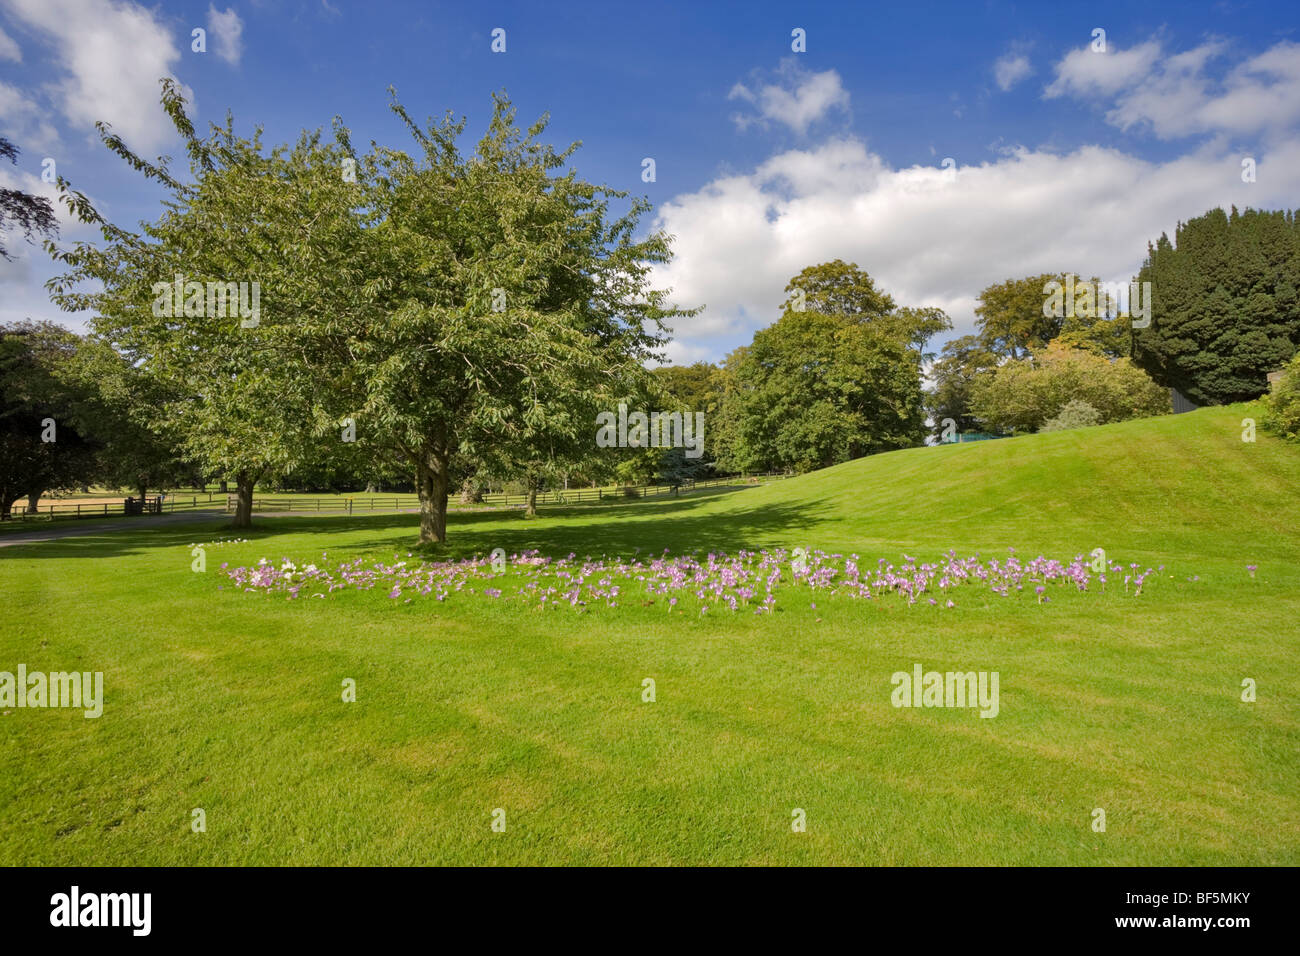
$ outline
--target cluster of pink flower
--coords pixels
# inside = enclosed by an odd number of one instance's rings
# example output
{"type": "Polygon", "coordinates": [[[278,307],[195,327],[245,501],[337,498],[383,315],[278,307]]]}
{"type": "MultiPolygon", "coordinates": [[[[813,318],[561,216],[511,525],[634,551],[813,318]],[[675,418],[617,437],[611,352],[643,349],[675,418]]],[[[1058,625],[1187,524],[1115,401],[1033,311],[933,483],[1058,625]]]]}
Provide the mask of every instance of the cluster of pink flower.
{"type": "MultiPolygon", "coordinates": [[[[311,563],[300,568],[286,557],[278,567],[264,559],[252,567],[220,567],[236,586],[246,591],[282,592],[292,599],[304,594],[321,599],[338,589],[369,590],[382,586],[393,600],[433,595],[439,602],[464,591],[493,599],[520,600],[542,608],[567,605],[574,609],[602,603],[614,608],[624,598],[650,605],[660,596],[671,614],[681,598],[694,597],[702,615],[714,606],[734,611],[750,607],[758,614],[774,610],[781,586],[863,599],[896,596],[911,606],[921,599],[953,609],[958,589],[976,587],[1007,597],[1031,587],[1041,605],[1050,586],[1087,591],[1094,578],[1091,565],[1080,554],[1067,564],[1040,556],[1024,563],[1011,550],[1006,560],[960,557],[952,550],[935,563],[919,563],[907,554],[899,567],[881,557],[874,571],[863,572],[857,555],[798,550],[794,556],[782,549],[670,557],[667,552],[646,561],[583,557],[547,558],[534,551],[514,555],[506,562],[479,557],[458,561],[373,563],[364,568],[362,558],[327,569],[311,563]]],[[[1112,574],[1124,573],[1125,591],[1139,594],[1152,569],[1112,564],[1106,568],[1112,574]]],[[[1103,591],[1107,581],[1106,570],[1095,575],[1103,591]]]]}

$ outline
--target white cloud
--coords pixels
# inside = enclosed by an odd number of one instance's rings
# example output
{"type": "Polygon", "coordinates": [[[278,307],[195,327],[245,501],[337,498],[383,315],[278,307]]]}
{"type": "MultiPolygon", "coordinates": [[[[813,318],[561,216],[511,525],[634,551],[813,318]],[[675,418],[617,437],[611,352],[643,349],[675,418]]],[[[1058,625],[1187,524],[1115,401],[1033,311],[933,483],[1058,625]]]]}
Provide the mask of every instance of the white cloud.
{"type": "Polygon", "coordinates": [[[242,21],[233,8],[227,8],[225,12],[219,12],[211,3],[208,12],[208,29],[216,38],[216,51],[219,57],[232,65],[237,65],[242,55],[242,21]]]}
{"type": "Polygon", "coordinates": [[[832,69],[818,73],[802,70],[793,59],[786,59],[779,68],[773,82],[754,81],[752,87],[739,82],[731,89],[728,99],[747,101],[757,109],[758,115],[735,114],[733,120],[741,130],[755,124],[764,125],[770,122],[780,122],[800,134],[805,133],[809,126],[834,109],[848,110],[849,94],[844,88],[838,72],[832,69]]]}
{"type": "Polygon", "coordinates": [[[1107,120],[1124,129],[1147,122],[1158,137],[1167,138],[1203,133],[1224,132],[1242,134],[1288,128],[1300,120],[1300,44],[1284,42],[1233,68],[1219,84],[1205,76],[1206,61],[1222,53],[1218,44],[1209,44],[1162,62],[1158,73],[1140,88],[1124,94],[1107,116],[1107,120]]]}
{"type": "Polygon", "coordinates": [[[1005,92],[1010,90],[1017,83],[1031,74],[1033,70],[1029,60],[1026,55],[1015,53],[1007,53],[996,61],[994,65],[994,72],[996,81],[1000,89],[1005,92]]]}
{"type": "Polygon", "coordinates": [[[59,143],[58,132],[49,121],[46,110],[42,108],[24,92],[13,86],[0,81],[0,117],[3,121],[3,130],[19,148],[35,150],[51,150],[59,143]]]}
{"type": "Polygon", "coordinates": [[[9,60],[15,62],[22,62],[22,57],[21,50],[15,41],[2,29],[0,29],[0,60],[9,60]]]}
{"type": "Polygon", "coordinates": [[[1152,40],[1135,47],[1122,51],[1109,48],[1107,52],[1095,52],[1089,46],[1071,51],[1055,67],[1055,79],[1045,90],[1045,97],[1053,98],[1069,94],[1082,97],[1111,95],[1145,77],[1151,70],[1161,51],[1160,42],[1152,40]]]}
{"type": "Polygon", "coordinates": [[[1226,71],[1221,79],[1210,75],[1210,67],[1231,52],[1227,43],[1213,40],[1178,54],[1166,54],[1155,41],[1127,53],[1114,54],[1118,59],[1142,51],[1116,70],[1088,73],[1082,65],[1106,60],[1108,55],[1076,50],[1067,55],[1057,67],[1057,80],[1045,91],[1048,97],[1071,94],[1109,105],[1105,120],[1123,130],[1148,126],[1158,138],[1167,139],[1199,134],[1273,134],[1293,127],[1300,119],[1300,44],[1284,41],[1226,71]]]}
{"type": "MultiPolygon", "coordinates": [[[[13,322],[28,318],[53,320],[77,328],[84,326],[84,319],[70,316],[51,303],[43,287],[44,280],[48,275],[61,272],[62,268],[54,265],[41,248],[42,236],[34,235],[31,244],[27,242],[22,232],[11,227],[4,231],[4,244],[12,261],[0,260],[0,322],[13,322]]],[[[77,220],[58,199],[57,187],[29,171],[25,156],[19,156],[19,168],[5,162],[0,164],[0,189],[12,189],[43,197],[50,201],[59,230],[56,239],[65,246],[69,242],[97,237],[96,229],[77,220]]],[[[104,208],[93,195],[90,200],[100,209],[104,208]]]]}
{"type": "Polygon", "coordinates": [[[774,156],[749,174],[719,178],[695,193],[678,196],[661,207],[655,224],[674,236],[675,261],[656,271],[655,282],[673,288],[672,299],[683,307],[706,305],[698,316],[679,320],[673,354],[694,359],[706,354],[714,358],[777,318],[785,284],[805,266],[837,258],[856,262],[901,304],[939,306],[950,313],[960,334],[973,328],[975,297],[984,287],[1007,278],[1065,269],[1095,274],[1108,281],[1127,280],[1140,268],[1149,241],[1217,205],[1290,206],[1300,188],[1300,139],[1292,138],[1259,155],[1261,174],[1256,184],[1241,183],[1240,156],[1216,144],[1167,163],[1151,163],[1114,149],[1087,145],[1065,155],[1018,148],[989,163],[958,169],[955,178],[938,167],[892,168],[859,141],[846,139],[774,156]]]}
{"type": "MultiPolygon", "coordinates": [[[[174,131],[159,104],[159,78],[170,75],[181,54],[170,32],[151,11],[127,0],[4,0],[11,15],[47,38],[52,44],[67,75],[55,84],[54,95],[67,120],[77,126],[91,129],[96,121],[107,121],[131,148],[148,153],[173,139],[174,131]]],[[[182,87],[187,99],[192,101],[192,92],[182,87]]]]}

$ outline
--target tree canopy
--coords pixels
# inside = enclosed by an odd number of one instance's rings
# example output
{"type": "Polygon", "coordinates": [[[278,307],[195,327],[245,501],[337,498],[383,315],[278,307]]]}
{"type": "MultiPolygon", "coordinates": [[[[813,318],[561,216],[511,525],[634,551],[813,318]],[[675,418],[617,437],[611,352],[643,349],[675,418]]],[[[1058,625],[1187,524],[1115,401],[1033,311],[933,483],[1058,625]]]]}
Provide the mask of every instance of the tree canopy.
{"type": "Polygon", "coordinates": [[[74,333],[48,322],[0,323],[0,514],[7,516],[14,502],[23,497],[37,498],[45,491],[81,483],[93,475],[100,445],[77,424],[89,398],[68,382],[63,374],[80,342],[74,333]]]}
{"type": "Polygon", "coordinates": [[[452,461],[507,460],[534,474],[554,471],[582,452],[580,419],[649,381],[643,362],[658,355],[665,317],[692,313],[666,305],[666,291],[650,287],[650,268],[670,258],[666,235],[631,238],[649,203],[633,199],[623,215],[612,216],[609,203],[626,195],[559,171],[577,147],[558,152],[539,141],[545,118],[523,131],[506,96],[495,96],[490,126],[469,156],[459,150],[465,122],[449,116],[419,124],[394,97],[392,107],[417,143],[414,154],[376,144],[361,156],[338,120],[328,142],[319,132],[302,134],[294,145],[263,149],[259,130],[250,139],[235,134],[232,119],[197,136],[174,84],[164,80],[162,104],[186,144],[190,168],[186,181],[136,156],[105,126],[100,137],[129,165],[168,190],[162,215],[136,233],[111,224],[62,179],[61,196],[75,215],[99,227],[103,241],[53,251],[71,270],[50,284],[54,300],[66,309],[92,309],[96,332],[175,397],[162,416],[175,429],[187,455],[210,472],[235,476],[241,496],[237,524],[249,522],[253,482],[263,475],[293,471],[320,459],[322,444],[339,442],[338,423],[347,419],[378,452],[399,452],[414,470],[421,501],[420,542],[443,541],[452,461]],[[103,283],[100,292],[73,291],[86,278],[103,283]],[[238,297],[239,310],[230,308],[222,290],[238,297]]]}
{"type": "MultiPolygon", "coordinates": [[[[57,234],[58,226],[53,207],[48,199],[11,188],[0,188],[0,259],[11,260],[12,256],[4,244],[3,237],[9,223],[13,223],[29,242],[35,235],[50,236],[57,234]]],[[[7,138],[0,136],[0,159],[8,159],[16,165],[19,151],[7,138]]]]}
{"type": "Polygon", "coordinates": [[[1218,208],[1177,226],[1172,243],[1165,233],[1151,246],[1137,279],[1152,283],[1153,315],[1149,326],[1135,332],[1134,361],[1162,385],[1176,388],[1197,404],[1219,404],[1258,398],[1267,388],[1267,373],[1281,368],[1300,349],[1300,224],[1294,211],[1266,211],[1232,208],[1229,214],[1218,208]]]}
{"type": "Polygon", "coordinates": [[[1008,361],[980,377],[973,386],[971,408],[976,418],[1001,432],[1033,432],[1041,430],[1049,419],[1056,417],[1074,399],[1084,402],[1095,411],[1099,424],[1170,413],[1170,395],[1127,359],[1109,359],[1091,352],[1053,343],[1028,360],[1008,361]]]}
{"type": "Polygon", "coordinates": [[[920,373],[924,344],[934,333],[950,326],[947,316],[937,309],[899,308],[858,265],[837,260],[806,268],[789,281],[783,314],[773,325],[756,333],[751,345],[736,350],[727,358],[727,398],[723,410],[725,465],[736,470],[790,469],[800,471],[823,467],[876,452],[919,444],[924,434],[920,373]]]}

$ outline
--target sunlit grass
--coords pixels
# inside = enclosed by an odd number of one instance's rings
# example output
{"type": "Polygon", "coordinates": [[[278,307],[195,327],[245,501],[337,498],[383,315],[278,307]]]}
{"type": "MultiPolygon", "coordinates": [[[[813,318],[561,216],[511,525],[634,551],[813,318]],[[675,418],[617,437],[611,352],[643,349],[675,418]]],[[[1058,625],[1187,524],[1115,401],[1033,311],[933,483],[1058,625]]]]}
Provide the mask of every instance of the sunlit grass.
{"type": "Polygon", "coordinates": [[[1093,429],[883,455],[763,488],[582,508],[548,508],[534,521],[508,511],[457,515],[439,559],[527,551],[618,556],[805,546],[898,562],[903,552],[930,561],[946,551],[1067,559],[1102,547],[1113,561],[1167,566],[1142,593],[1054,591],[1049,605],[980,593],[953,609],[792,593],[773,614],[669,613],[661,601],[543,611],[469,594],[401,603],[378,590],[311,600],[237,592],[219,572],[221,562],[418,559],[412,515],[263,519],[248,533],[208,524],[93,535],[0,550],[0,669],[104,671],[107,703],[98,721],[64,710],[10,709],[0,720],[0,864],[567,863],[1295,864],[1299,862],[1300,688],[1300,452],[1262,435],[1254,445],[1240,441],[1241,407],[1093,429]],[[974,709],[894,709],[889,676],[916,663],[933,670],[999,671],[1000,714],[983,720],[974,709]],[[191,572],[191,546],[233,536],[249,542],[207,547],[205,574],[191,572]],[[193,808],[206,810],[207,833],[190,832],[193,808]],[[791,832],[793,809],[807,811],[807,833],[791,832]],[[343,679],[356,680],[357,703],[342,703],[343,679]],[[493,809],[506,810],[507,832],[491,831],[493,809]],[[1242,679],[1256,681],[1258,700],[1241,701],[1242,679]],[[1106,809],[1106,833],[1091,830],[1093,809],[1106,809]],[[655,680],[655,702],[642,702],[644,679],[655,680]]]}

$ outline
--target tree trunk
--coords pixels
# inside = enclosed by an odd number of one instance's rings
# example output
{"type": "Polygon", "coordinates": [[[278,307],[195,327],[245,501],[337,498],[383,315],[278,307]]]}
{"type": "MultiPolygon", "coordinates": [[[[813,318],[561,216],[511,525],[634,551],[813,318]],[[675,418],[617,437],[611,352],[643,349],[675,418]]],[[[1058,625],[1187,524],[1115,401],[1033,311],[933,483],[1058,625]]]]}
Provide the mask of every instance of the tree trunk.
{"type": "Polygon", "coordinates": [[[38,491],[27,496],[28,500],[27,513],[32,514],[36,514],[38,511],[38,502],[43,492],[42,491],[38,491]]]}
{"type": "Polygon", "coordinates": [[[417,459],[416,482],[420,505],[420,526],[419,541],[421,545],[434,543],[441,544],[446,542],[446,521],[449,477],[448,470],[450,455],[445,449],[424,450],[417,459]]]}
{"type": "Polygon", "coordinates": [[[137,485],[137,489],[139,493],[139,497],[142,502],[145,501],[147,489],[147,482],[143,482],[137,485]]]}
{"type": "Polygon", "coordinates": [[[237,496],[236,511],[233,523],[234,527],[243,528],[250,527],[252,522],[252,511],[254,483],[253,477],[244,472],[236,477],[237,496]]]}
{"type": "Polygon", "coordinates": [[[221,479],[219,486],[219,492],[224,495],[229,493],[228,481],[225,479],[221,479]]]}
{"type": "Polygon", "coordinates": [[[536,505],[537,499],[537,487],[530,482],[528,489],[528,493],[526,511],[526,516],[531,517],[535,517],[537,513],[537,509],[536,505]]]}

